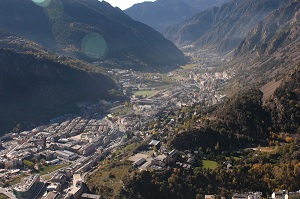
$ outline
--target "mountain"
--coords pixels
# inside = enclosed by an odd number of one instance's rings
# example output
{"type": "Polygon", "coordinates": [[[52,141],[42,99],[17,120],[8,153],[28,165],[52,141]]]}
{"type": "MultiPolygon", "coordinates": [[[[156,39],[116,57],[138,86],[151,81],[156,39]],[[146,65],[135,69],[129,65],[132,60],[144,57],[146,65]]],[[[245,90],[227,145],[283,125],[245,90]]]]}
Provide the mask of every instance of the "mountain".
{"type": "Polygon", "coordinates": [[[133,5],[133,6],[123,11],[134,19],[138,21],[142,22],[159,31],[161,31],[168,26],[175,24],[187,19],[192,16],[198,12],[205,10],[214,6],[218,6],[224,3],[230,1],[228,0],[170,0],[157,0],[154,2],[145,2],[133,5]]]}
{"type": "Polygon", "coordinates": [[[300,49],[300,2],[296,0],[291,0],[288,4],[274,11],[268,15],[264,21],[258,23],[247,35],[238,46],[234,52],[234,59],[245,60],[243,64],[236,64],[236,67],[243,71],[242,79],[249,84],[250,81],[255,82],[260,76],[266,84],[262,88],[266,94],[266,103],[272,115],[275,131],[296,132],[300,133],[300,129],[298,129],[300,116],[299,103],[300,96],[299,95],[300,73],[299,67],[300,61],[300,57],[299,53],[300,49]]]}
{"type": "Polygon", "coordinates": [[[280,8],[273,11],[262,21],[252,28],[234,51],[233,60],[231,65],[238,70],[240,78],[243,79],[246,84],[259,82],[262,83],[268,83],[273,80],[274,84],[271,83],[266,85],[266,88],[271,87],[278,83],[286,74],[289,71],[299,64],[300,60],[299,54],[300,46],[300,32],[299,28],[300,24],[300,1],[292,0],[280,8]]]}
{"type": "Polygon", "coordinates": [[[299,91],[300,83],[300,65],[292,70],[284,79],[283,83],[276,89],[274,93],[269,99],[266,103],[268,107],[271,114],[274,127],[275,131],[280,131],[292,133],[300,133],[300,102],[300,89],[299,91]]]}
{"type": "Polygon", "coordinates": [[[264,103],[267,108],[273,123],[273,128],[275,132],[300,133],[299,124],[300,112],[299,105],[300,95],[299,91],[300,79],[300,72],[299,68],[300,62],[300,11],[300,2],[297,0],[292,0],[270,13],[264,20],[257,23],[247,34],[234,51],[233,62],[229,64],[238,71],[237,75],[239,79],[240,88],[250,84],[263,85],[261,89],[264,93],[264,103]]]}
{"type": "Polygon", "coordinates": [[[0,48],[7,49],[13,49],[16,51],[26,53],[30,52],[33,53],[33,52],[38,53],[46,53],[50,50],[42,46],[23,37],[16,35],[4,30],[0,29],[0,48]]]}
{"type": "Polygon", "coordinates": [[[61,56],[50,54],[43,50],[39,45],[20,37],[11,34],[5,31],[0,31],[0,119],[0,132],[2,133],[10,129],[17,124],[32,123],[36,124],[40,122],[59,115],[76,111],[78,110],[74,103],[85,101],[96,101],[100,99],[110,100],[115,99],[119,100],[122,98],[111,94],[110,90],[117,90],[118,88],[115,82],[99,68],[80,61],[61,56]]]}
{"type": "Polygon", "coordinates": [[[272,12],[265,20],[258,23],[247,35],[242,41],[235,52],[235,56],[244,54],[249,53],[260,55],[270,55],[275,52],[278,47],[282,44],[287,45],[293,41],[298,40],[300,31],[298,29],[300,22],[299,20],[300,16],[300,3],[297,1],[291,1],[290,3],[283,7],[272,12]]]}
{"type": "Polygon", "coordinates": [[[277,9],[282,5],[288,2],[288,0],[264,0],[260,1],[252,0],[244,1],[246,0],[233,0],[219,7],[215,7],[197,14],[181,23],[168,27],[163,32],[164,36],[171,40],[180,47],[190,45],[194,46],[194,49],[199,49],[205,47],[212,47],[219,52],[224,53],[231,51],[241,42],[246,35],[258,22],[263,20],[268,14],[277,9]]]}
{"type": "Polygon", "coordinates": [[[0,2],[0,28],[21,36],[48,48],[53,51],[85,60],[90,61],[115,61],[116,59],[120,61],[130,61],[139,66],[161,66],[175,64],[183,62],[185,58],[182,52],[171,42],[165,39],[162,35],[151,28],[139,22],[133,20],[119,9],[111,7],[108,3],[95,0],[62,0],[42,1],[45,3],[37,3],[41,1],[23,0],[4,0],[0,2]]]}

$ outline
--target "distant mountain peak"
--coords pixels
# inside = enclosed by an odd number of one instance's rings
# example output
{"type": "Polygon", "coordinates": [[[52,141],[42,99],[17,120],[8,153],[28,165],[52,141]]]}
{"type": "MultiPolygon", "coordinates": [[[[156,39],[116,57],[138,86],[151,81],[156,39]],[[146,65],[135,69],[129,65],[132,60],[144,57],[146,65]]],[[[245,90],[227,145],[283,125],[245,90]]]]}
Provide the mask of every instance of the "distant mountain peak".
{"type": "Polygon", "coordinates": [[[222,5],[220,4],[230,1],[228,0],[157,0],[154,2],[145,2],[133,5],[133,6],[125,10],[124,12],[134,19],[142,22],[159,31],[161,31],[168,26],[178,23],[190,17],[200,11],[205,10],[211,7],[222,5]]]}

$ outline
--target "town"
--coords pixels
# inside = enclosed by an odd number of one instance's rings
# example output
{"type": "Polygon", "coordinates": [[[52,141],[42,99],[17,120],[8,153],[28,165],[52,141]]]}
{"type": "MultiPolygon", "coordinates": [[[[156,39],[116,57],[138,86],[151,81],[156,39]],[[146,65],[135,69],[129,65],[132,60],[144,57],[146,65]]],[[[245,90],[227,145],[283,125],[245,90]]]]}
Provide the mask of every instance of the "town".
{"type": "MultiPolygon", "coordinates": [[[[187,170],[191,169],[199,159],[206,158],[202,151],[179,151],[175,149],[170,149],[166,146],[165,141],[179,125],[179,121],[171,117],[173,113],[185,107],[190,107],[196,104],[202,108],[217,104],[225,100],[226,96],[221,90],[235,74],[231,72],[214,72],[211,68],[203,67],[192,67],[188,69],[178,69],[164,75],[160,74],[142,73],[131,70],[112,69],[109,73],[115,76],[122,87],[122,92],[130,97],[130,101],[124,103],[120,102],[107,102],[102,100],[96,103],[82,102],[77,104],[81,111],[80,115],[67,114],[53,119],[47,124],[39,126],[29,131],[7,134],[1,138],[0,164],[1,168],[0,173],[3,187],[0,192],[11,198],[43,198],[47,199],[62,198],[101,198],[101,195],[90,194],[85,185],[86,177],[106,162],[112,160],[125,161],[135,170],[149,170],[157,172],[163,172],[171,168],[181,168],[187,170]],[[160,127],[154,123],[160,122],[159,117],[168,122],[160,127]],[[125,149],[131,146],[136,146],[134,151],[127,153],[125,149]]],[[[236,194],[231,198],[249,198],[258,199],[262,198],[262,193],[256,192],[254,193],[236,194]]],[[[300,193],[283,191],[274,193],[271,198],[285,198],[289,195],[296,195],[300,193]]],[[[215,198],[215,195],[205,195],[206,199],[215,198]]],[[[227,167],[231,166],[230,162],[224,163],[227,167]]],[[[180,114],[179,119],[185,116],[180,114]]]]}

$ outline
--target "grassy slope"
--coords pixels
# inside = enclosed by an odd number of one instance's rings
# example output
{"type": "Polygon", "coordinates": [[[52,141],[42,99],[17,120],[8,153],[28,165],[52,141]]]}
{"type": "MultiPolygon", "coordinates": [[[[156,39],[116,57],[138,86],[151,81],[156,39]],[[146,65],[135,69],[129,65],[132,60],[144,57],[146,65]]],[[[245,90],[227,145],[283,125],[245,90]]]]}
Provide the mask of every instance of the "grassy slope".
{"type": "Polygon", "coordinates": [[[110,166],[106,167],[102,167],[102,168],[98,170],[92,175],[88,177],[87,184],[89,188],[91,191],[97,193],[95,194],[100,194],[100,193],[111,198],[119,193],[119,192],[123,185],[122,180],[128,173],[130,168],[132,168],[131,164],[123,164],[113,167],[110,166]]]}
{"type": "Polygon", "coordinates": [[[203,168],[208,169],[216,169],[217,166],[217,162],[209,160],[205,160],[201,161],[203,162],[203,168]]]}

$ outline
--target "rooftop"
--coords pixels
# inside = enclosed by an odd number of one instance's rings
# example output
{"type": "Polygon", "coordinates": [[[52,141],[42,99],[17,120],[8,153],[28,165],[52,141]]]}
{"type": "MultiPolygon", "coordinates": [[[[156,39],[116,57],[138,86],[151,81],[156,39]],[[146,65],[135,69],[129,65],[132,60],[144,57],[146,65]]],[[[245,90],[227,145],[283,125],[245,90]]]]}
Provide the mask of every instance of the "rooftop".
{"type": "Polygon", "coordinates": [[[57,154],[67,156],[72,156],[76,155],[76,154],[70,151],[64,150],[62,151],[56,151],[57,154]]]}
{"type": "Polygon", "coordinates": [[[39,174],[33,175],[23,179],[21,183],[13,189],[19,192],[24,192],[30,189],[31,186],[36,182],[40,175],[39,174]]]}
{"type": "Polygon", "coordinates": [[[99,195],[97,195],[84,193],[82,196],[82,198],[95,199],[99,199],[102,197],[99,195]]]}
{"type": "Polygon", "coordinates": [[[161,141],[153,140],[149,143],[149,145],[154,146],[158,145],[160,142],[161,141]]]}
{"type": "Polygon", "coordinates": [[[132,164],[139,166],[145,162],[146,162],[146,159],[142,158],[141,158],[137,160],[132,164]]]}

